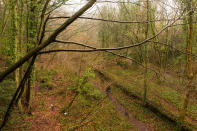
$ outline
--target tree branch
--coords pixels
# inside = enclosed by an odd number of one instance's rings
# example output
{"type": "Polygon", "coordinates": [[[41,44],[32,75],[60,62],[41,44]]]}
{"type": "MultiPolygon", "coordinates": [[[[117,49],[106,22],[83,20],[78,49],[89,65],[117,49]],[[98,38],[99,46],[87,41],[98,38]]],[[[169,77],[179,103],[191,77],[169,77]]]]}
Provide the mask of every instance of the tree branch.
{"type": "MultiPolygon", "coordinates": [[[[166,29],[171,26],[178,20],[183,16],[181,15],[171,23],[167,25],[156,34],[153,36],[144,40],[144,41],[134,44],[120,47],[114,48],[105,48],[93,49],[89,50],[73,49],[64,49],[60,50],[62,49],[58,50],[45,51],[38,53],[41,54],[55,52],[60,51],[58,52],[64,51],[79,52],[89,52],[102,51],[117,50],[121,50],[135,47],[145,44],[159,35],[166,29]]],[[[185,11],[184,9],[183,14],[185,11]]],[[[54,42],[56,41],[55,39],[54,42]]]]}
{"type": "MultiPolygon", "coordinates": [[[[137,64],[143,67],[144,68],[145,68],[143,64],[142,64],[136,60],[130,57],[119,54],[106,50],[103,51],[106,52],[116,56],[130,60],[131,60],[137,64]]],[[[66,44],[73,44],[89,48],[95,50],[93,49],[98,49],[96,48],[95,47],[80,43],[71,41],[65,41],[55,40],[55,42],[66,44]]],[[[65,52],[65,50],[49,50],[52,52],[45,52],[47,53],[43,52],[38,53],[40,54],[45,54],[59,52],[65,52]]],[[[153,69],[148,67],[148,69],[152,71],[157,74],[159,73],[157,71],[153,69]]],[[[77,52],[76,49],[75,52],[77,52]]]]}
{"type": "Polygon", "coordinates": [[[80,16],[93,5],[96,1],[97,0],[90,0],[87,4],[78,11],[71,17],[67,20],[56,30],[52,33],[46,41],[41,44],[30,51],[30,52],[20,59],[14,64],[6,70],[0,74],[0,82],[2,82],[5,77],[14,71],[19,67],[25,63],[27,61],[34,55],[38,52],[46,47],[51,43],[54,42],[55,38],[64,30],[80,16]]]}
{"type": "MultiPolygon", "coordinates": [[[[116,23],[127,24],[142,24],[152,22],[169,21],[173,21],[175,19],[164,19],[156,20],[142,21],[127,21],[113,20],[98,18],[89,17],[85,17],[81,16],[83,17],[79,17],[79,19],[93,20],[97,21],[110,22],[116,23]]],[[[71,17],[69,16],[59,16],[55,17],[51,17],[48,19],[66,19],[71,17]]]]}

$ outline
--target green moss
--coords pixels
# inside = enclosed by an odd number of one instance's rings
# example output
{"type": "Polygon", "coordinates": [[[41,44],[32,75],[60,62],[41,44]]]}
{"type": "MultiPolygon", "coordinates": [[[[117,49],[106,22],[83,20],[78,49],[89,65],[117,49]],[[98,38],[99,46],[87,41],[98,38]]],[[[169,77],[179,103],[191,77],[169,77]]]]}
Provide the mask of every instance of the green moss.
{"type": "Polygon", "coordinates": [[[52,80],[57,73],[56,70],[51,69],[49,70],[41,68],[40,70],[36,71],[37,72],[37,76],[36,77],[37,81],[41,82],[42,83],[50,81],[52,81],[52,80]]]}
{"type": "Polygon", "coordinates": [[[157,130],[175,130],[174,125],[167,120],[164,120],[148,109],[144,108],[143,103],[143,102],[136,99],[132,99],[124,94],[121,90],[117,88],[113,88],[112,92],[120,103],[121,104],[130,112],[135,116],[135,118],[145,123],[146,123],[154,129],[157,130]]]}
{"type": "MultiPolygon", "coordinates": [[[[184,94],[178,90],[177,89],[178,79],[170,76],[171,81],[172,81],[176,82],[171,86],[165,81],[163,81],[159,83],[158,84],[157,79],[153,81],[151,77],[152,77],[152,74],[149,75],[148,86],[148,98],[152,103],[156,104],[158,109],[165,112],[174,114],[174,115],[178,116],[178,114],[172,110],[169,110],[167,106],[165,104],[161,104],[160,101],[162,99],[169,103],[170,103],[175,106],[178,110],[182,109],[183,100],[184,98],[184,94]]],[[[115,67],[111,68],[113,67],[108,68],[103,71],[102,71],[105,76],[105,77],[109,77],[116,85],[114,86],[118,87],[125,92],[127,92],[127,95],[130,96],[129,92],[136,95],[140,97],[143,97],[143,75],[142,70],[136,69],[138,70],[133,70],[129,69],[125,70],[116,66],[115,67]]],[[[196,102],[191,100],[190,102],[190,106],[188,108],[188,116],[192,117],[193,119],[197,118],[196,102]]]]}
{"type": "Polygon", "coordinates": [[[55,88],[53,87],[57,86],[53,83],[49,81],[43,83],[42,84],[41,82],[39,88],[42,89],[46,89],[51,90],[55,88]]]}
{"type": "Polygon", "coordinates": [[[65,116],[60,120],[63,125],[65,125],[65,129],[69,129],[69,128],[74,126],[79,125],[80,121],[86,116],[83,114],[87,114],[90,113],[87,118],[87,120],[92,119],[94,119],[93,120],[90,125],[85,127],[85,130],[93,130],[95,129],[99,131],[107,131],[111,130],[114,131],[125,130],[129,130],[133,129],[133,127],[130,123],[129,121],[128,121],[122,116],[118,113],[111,102],[107,99],[103,100],[93,99],[88,99],[82,95],[78,97],[73,105],[70,110],[68,116],[65,116]]]}

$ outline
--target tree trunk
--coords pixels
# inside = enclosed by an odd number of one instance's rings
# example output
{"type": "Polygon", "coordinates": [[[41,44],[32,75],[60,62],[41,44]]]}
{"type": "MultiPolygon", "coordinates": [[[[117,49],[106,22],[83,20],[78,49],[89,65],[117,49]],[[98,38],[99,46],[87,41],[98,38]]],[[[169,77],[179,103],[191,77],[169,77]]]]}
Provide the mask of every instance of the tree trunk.
{"type": "MultiPolygon", "coordinates": [[[[145,65],[144,80],[144,103],[146,103],[146,98],[147,100],[146,96],[147,98],[147,86],[148,72],[147,66],[148,62],[148,44],[146,44],[145,47],[145,55],[144,59],[145,65]]],[[[146,30],[145,35],[146,39],[145,37],[146,40],[148,38],[149,28],[149,23],[146,24],[146,30]]],[[[149,21],[149,0],[147,0],[147,4],[146,2],[147,6],[147,21],[149,21]]]]}
{"type": "Polygon", "coordinates": [[[90,0],[87,4],[74,14],[73,16],[68,19],[58,28],[49,36],[47,40],[46,40],[41,44],[30,51],[23,57],[19,59],[16,63],[11,66],[3,72],[0,75],[0,82],[2,82],[6,76],[13,72],[14,71],[22,65],[32,57],[32,56],[37,55],[37,53],[46,47],[53,42],[54,42],[54,41],[59,34],[63,31],[71,24],[80,16],[93,5],[96,1],[97,0],[90,0]]]}
{"type": "Polygon", "coordinates": [[[187,52],[187,67],[186,65],[187,71],[187,75],[188,81],[189,81],[187,86],[186,87],[186,92],[185,97],[183,103],[183,107],[180,113],[179,119],[178,130],[181,130],[181,126],[185,119],[186,114],[187,112],[187,108],[189,103],[190,95],[192,91],[192,81],[194,77],[193,75],[192,66],[192,51],[193,35],[193,11],[190,10],[192,10],[193,0],[191,0],[187,3],[188,5],[188,11],[190,11],[189,16],[189,24],[188,31],[187,36],[188,34],[187,52]]]}

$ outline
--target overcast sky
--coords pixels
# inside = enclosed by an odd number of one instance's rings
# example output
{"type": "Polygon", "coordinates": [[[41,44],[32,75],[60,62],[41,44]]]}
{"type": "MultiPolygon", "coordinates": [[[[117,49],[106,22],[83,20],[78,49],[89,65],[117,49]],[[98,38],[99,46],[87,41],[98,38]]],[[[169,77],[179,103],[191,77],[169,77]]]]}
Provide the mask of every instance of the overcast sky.
{"type": "MultiPolygon", "coordinates": [[[[68,0],[66,3],[67,5],[61,7],[61,9],[65,10],[65,11],[70,13],[73,14],[74,13],[84,6],[88,1],[84,0],[68,0]]],[[[93,7],[92,7],[87,11],[86,12],[84,15],[86,14],[95,12],[97,9],[98,4],[94,4],[93,7]]]]}
{"type": "MultiPolygon", "coordinates": [[[[85,0],[69,0],[65,3],[68,4],[63,6],[62,5],[61,10],[65,10],[65,11],[70,13],[72,14],[74,13],[82,7],[89,1],[85,0]]],[[[94,14],[99,12],[99,10],[101,10],[102,5],[107,5],[116,7],[118,5],[114,3],[106,3],[108,2],[101,3],[97,2],[97,3],[92,6],[94,7],[92,7],[84,14],[82,15],[94,15],[94,14]]],[[[164,6],[168,12],[168,14],[172,14],[172,7],[176,7],[176,6],[173,2],[173,0],[152,0],[155,1],[160,1],[162,2],[158,2],[160,6],[164,6]],[[162,3],[166,3],[166,5],[164,4],[162,3]]],[[[108,0],[110,1],[114,1],[116,2],[121,0],[108,0]]],[[[108,1],[106,0],[96,0],[99,1],[108,1]]],[[[133,2],[136,0],[130,0],[133,2]]]]}

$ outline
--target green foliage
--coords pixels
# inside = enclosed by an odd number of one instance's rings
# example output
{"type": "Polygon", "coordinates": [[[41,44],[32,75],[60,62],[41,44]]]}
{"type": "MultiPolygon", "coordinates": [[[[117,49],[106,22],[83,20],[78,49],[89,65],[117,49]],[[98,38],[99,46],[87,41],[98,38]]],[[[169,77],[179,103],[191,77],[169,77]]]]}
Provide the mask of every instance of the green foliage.
{"type": "Polygon", "coordinates": [[[90,67],[82,76],[81,78],[75,79],[75,81],[73,89],[74,90],[82,96],[84,96],[86,98],[91,98],[98,99],[102,98],[102,96],[99,90],[94,87],[89,81],[88,83],[88,79],[93,78],[94,80],[95,76],[94,72],[90,67]]]}
{"type": "Polygon", "coordinates": [[[83,90],[81,91],[81,95],[82,94],[88,97],[88,98],[92,98],[91,97],[95,99],[101,99],[102,95],[100,91],[94,87],[91,83],[86,83],[84,86],[83,90]]]}
{"type": "Polygon", "coordinates": [[[40,83],[39,89],[40,88],[41,89],[45,89],[52,90],[56,85],[53,83],[49,81],[43,83],[40,83]]]}
{"type": "Polygon", "coordinates": [[[8,104],[8,103],[12,97],[13,94],[16,88],[15,87],[15,82],[11,80],[4,80],[4,81],[0,83],[0,95],[1,93],[0,98],[0,107],[2,105],[3,107],[4,104],[8,104]]]}
{"type": "Polygon", "coordinates": [[[12,80],[4,80],[4,81],[0,83],[0,95],[1,93],[0,98],[0,124],[2,119],[3,121],[3,116],[7,109],[7,107],[16,89],[15,86],[15,82],[12,80]]]}
{"type": "Polygon", "coordinates": [[[56,70],[52,69],[49,70],[45,69],[43,68],[45,67],[41,67],[41,69],[37,70],[36,79],[38,81],[41,83],[44,83],[48,81],[52,81],[52,80],[57,73],[56,70]]]}
{"type": "Polygon", "coordinates": [[[12,58],[13,54],[13,48],[12,50],[10,46],[9,48],[10,44],[9,46],[10,43],[10,40],[9,39],[4,37],[5,38],[1,38],[0,41],[1,45],[0,43],[0,55],[7,56],[6,63],[11,63],[13,60],[13,56],[12,58]]]}
{"type": "Polygon", "coordinates": [[[88,72],[85,72],[79,80],[78,86],[81,88],[87,83],[89,77],[90,78],[95,78],[95,75],[92,69],[90,68],[86,71],[88,72]]]}
{"type": "MultiPolygon", "coordinates": [[[[176,65],[177,60],[176,58],[180,56],[181,53],[174,49],[169,47],[172,46],[185,52],[184,49],[186,47],[187,35],[188,30],[186,25],[181,26],[184,28],[179,27],[173,28],[169,28],[164,32],[154,39],[155,42],[159,41],[169,46],[166,46],[154,43],[149,42],[150,48],[148,48],[146,53],[149,54],[149,61],[160,68],[165,70],[166,65],[172,64],[173,67],[175,62],[176,65]]],[[[103,23],[99,25],[98,32],[98,39],[101,43],[101,47],[118,47],[127,45],[131,45],[142,41],[145,39],[145,35],[146,27],[147,23],[133,24],[105,23],[101,22],[103,23]]],[[[116,20],[123,21],[146,21],[146,14],[143,9],[139,5],[135,4],[120,3],[116,9],[112,7],[103,6],[100,17],[104,19],[116,20]]],[[[115,52],[131,57],[140,62],[143,63],[145,54],[145,52],[142,45],[138,47],[126,50],[120,51],[115,52]]],[[[158,10],[157,5],[151,2],[149,4],[149,20],[162,19],[166,17],[165,11],[161,11],[161,15],[157,18],[156,14],[158,10]]],[[[156,32],[163,28],[167,24],[164,22],[150,22],[149,27],[148,36],[155,36],[156,32]]],[[[193,52],[197,52],[196,46],[194,44],[193,48],[193,52]]],[[[183,23],[187,23],[187,18],[183,18],[183,23]]],[[[196,14],[194,17],[194,21],[196,21],[196,14]]],[[[194,37],[194,41],[196,42],[196,37],[194,37]]],[[[194,28],[197,28],[196,23],[194,28]]],[[[182,60],[186,59],[182,57],[182,60]]],[[[196,36],[196,33],[193,34],[196,36]]]]}
{"type": "Polygon", "coordinates": [[[50,69],[51,70],[44,69],[42,66],[41,69],[37,71],[37,73],[36,78],[38,82],[39,80],[41,90],[42,89],[46,89],[50,90],[54,88],[56,86],[52,81],[54,77],[57,73],[56,70],[50,69]]]}

